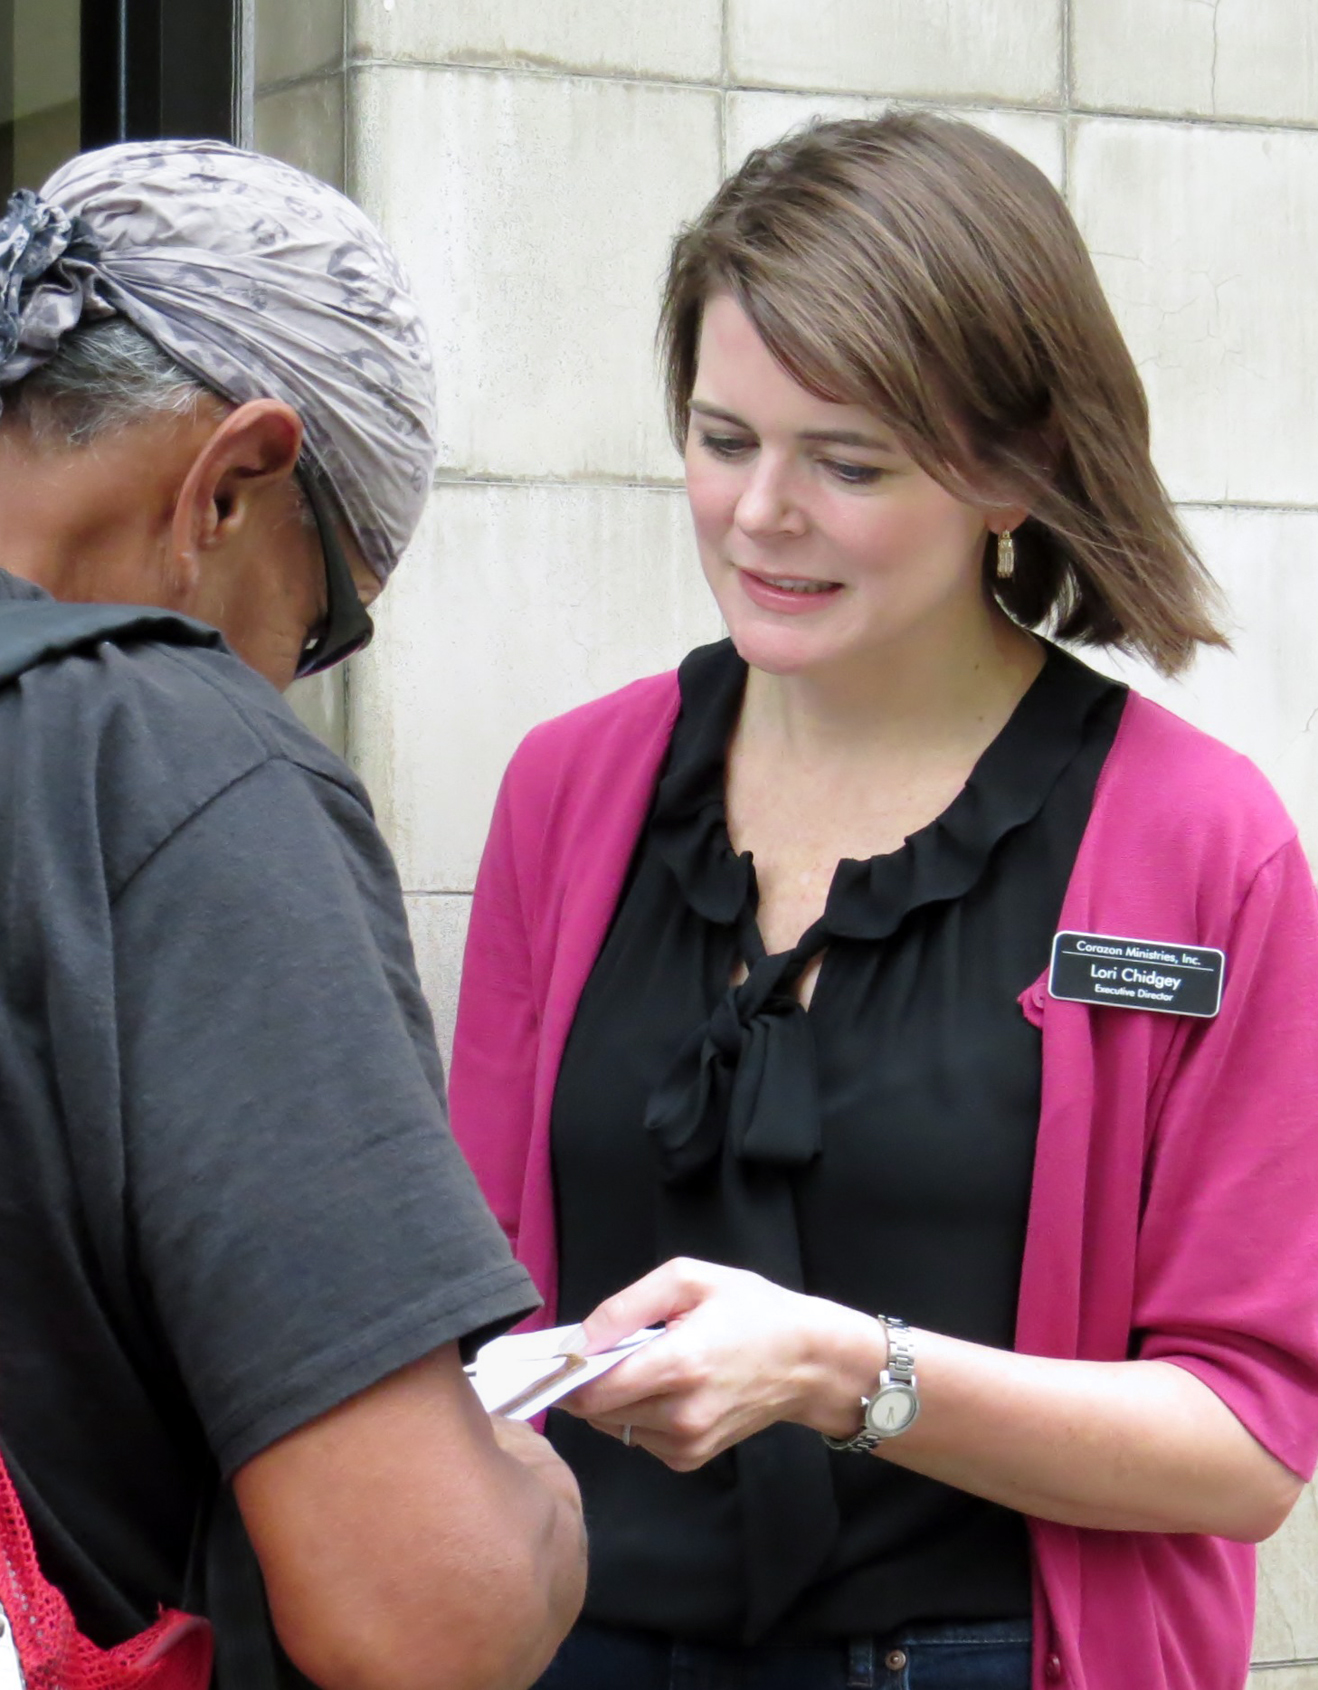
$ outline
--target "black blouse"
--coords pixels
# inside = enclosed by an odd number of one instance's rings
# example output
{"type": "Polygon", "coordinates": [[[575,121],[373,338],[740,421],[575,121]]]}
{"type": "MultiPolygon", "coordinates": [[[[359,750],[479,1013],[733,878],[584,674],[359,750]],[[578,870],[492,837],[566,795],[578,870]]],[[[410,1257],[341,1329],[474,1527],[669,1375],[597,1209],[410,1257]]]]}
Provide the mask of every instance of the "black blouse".
{"type": "MultiPolygon", "coordinates": [[[[733,852],[724,820],[724,762],[747,670],[727,641],[692,652],[680,669],[681,708],[662,775],[613,923],[582,996],[560,1071],[551,1122],[560,1244],[560,1319],[577,1320],[608,1295],[676,1253],[751,1268],[786,1286],[978,1342],[1011,1348],[1039,1109],[1041,1042],[1016,1001],[1044,968],[1098,777],[1119,722],[1127,690],[1050,646],[1042,670],[951,806],[894,853],[837,865],[823,915],[792,951],[767,957],[756,923],[757,891],[751,854],[733,852]],[[823,950],[809,1012],[795,998],[797,976],[823,950]]],[[[880,1632],[912,1620],[1022,1616],[1031,1608],[1028,1551],[1022,1516],[873,1457],[829,1452],[815,1432],[775,1425],[685,1476],[557,1411],[548,1434],[581,1479],[591,1543],[587,1618],[703,1640],[805,1641],[880,1632]]]]}

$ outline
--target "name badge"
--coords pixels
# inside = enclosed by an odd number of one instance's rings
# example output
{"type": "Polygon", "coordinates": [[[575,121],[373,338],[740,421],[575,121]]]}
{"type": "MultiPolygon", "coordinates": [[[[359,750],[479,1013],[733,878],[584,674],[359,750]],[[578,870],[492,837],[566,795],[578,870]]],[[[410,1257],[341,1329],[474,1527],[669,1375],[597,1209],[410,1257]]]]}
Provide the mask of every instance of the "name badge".
{"type": "Polygon", "coordinates": [[[1220,1011],[1226,953],[1212,948],[1175,945],[1086,933],[1058,932],[1053,943],[1049,990],[1056,999],[1206,1018],[1215,1017],[1220,1011]]]}

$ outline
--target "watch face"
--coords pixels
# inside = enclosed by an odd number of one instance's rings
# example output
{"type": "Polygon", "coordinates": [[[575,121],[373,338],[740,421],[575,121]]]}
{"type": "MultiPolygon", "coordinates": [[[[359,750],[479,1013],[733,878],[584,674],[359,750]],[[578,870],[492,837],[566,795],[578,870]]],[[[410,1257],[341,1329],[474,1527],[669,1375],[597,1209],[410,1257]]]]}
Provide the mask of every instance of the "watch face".
{"type": "Polygon", "coordinates": [[[871,1401],[867,1409],[866,1420],[872,1430],[884,1437],[891,1437],[905,1430],[915,1418],[918,1411],[918,1399],[913,1391],[903,1385],[891,1385],[882,1389],[871,1401]]]}

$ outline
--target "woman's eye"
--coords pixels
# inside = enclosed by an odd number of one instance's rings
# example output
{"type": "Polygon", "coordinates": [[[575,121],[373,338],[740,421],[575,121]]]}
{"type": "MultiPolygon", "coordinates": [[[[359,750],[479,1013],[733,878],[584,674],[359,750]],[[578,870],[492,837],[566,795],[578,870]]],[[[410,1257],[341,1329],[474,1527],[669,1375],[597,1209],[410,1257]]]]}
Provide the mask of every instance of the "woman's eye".
{"type": "Polygon", "coordinates": [[[885,471],[877,467],[835,460],[822,460],[823,466],[834,478],[849,486],[868,486],[878,481],[885,471]]]}
{"type": "Polygon", "coordinates": [[[700,429],[698,436],[702,448],[717,457],[731,459],[741,456],[753,448],[753,442],[744,437],[711,433],[700,429]]]}

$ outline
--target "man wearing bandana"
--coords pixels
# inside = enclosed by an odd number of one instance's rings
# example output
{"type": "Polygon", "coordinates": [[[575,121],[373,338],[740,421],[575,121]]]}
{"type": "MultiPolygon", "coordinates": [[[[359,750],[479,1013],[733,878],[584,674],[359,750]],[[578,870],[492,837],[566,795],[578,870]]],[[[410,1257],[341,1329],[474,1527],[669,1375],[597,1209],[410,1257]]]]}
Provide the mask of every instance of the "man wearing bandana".
{"type": "Polygon", "coordinates": [[[579,1502],[566,1470],[530,1430],[485,1417],[463,1375],[461,1351],[537,1305],[447,1133],[441,1071],[391,861],[354,775],[297,724],[278,691],[358,649],[370,635],[368,610],[414,531],[434,472],[434,392],[427,340],[398,262],[355,206],[290,167],[212,142],[123,145],[73,160],[37,194],[16,194],[0,227],[0,653],[69,603],[153,606],[167,612],[31,667],[0,691],[0,1440],[46,1576],[68,1598],[80,1629],[107,1647],[143,1629],[161,1607],[191,1607],[214,1621],[219,1690],[316,1682],[327,1690],[527,1685],[574,1618],[583,1575],[579,1502]]]}

